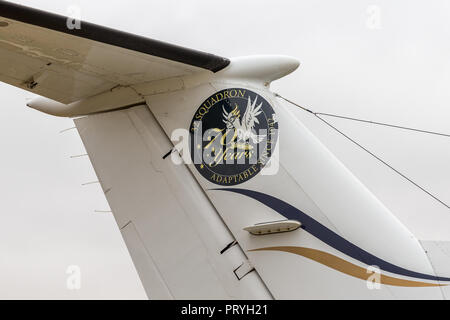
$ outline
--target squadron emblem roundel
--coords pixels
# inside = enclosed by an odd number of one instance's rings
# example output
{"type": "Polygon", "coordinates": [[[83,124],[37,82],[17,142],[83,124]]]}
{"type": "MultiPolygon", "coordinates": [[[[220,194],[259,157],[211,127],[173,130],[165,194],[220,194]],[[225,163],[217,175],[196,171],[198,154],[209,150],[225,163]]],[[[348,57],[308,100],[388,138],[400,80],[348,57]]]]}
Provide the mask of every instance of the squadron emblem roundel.
{"type": "Polygon", "coordinates": [[[278,137],[278,122],[272,106],[260,95],[247,89],[234,88],[220,91],[205,100],[198,109],[195,114],[190,127],[190,141],[192,161],[200,174],[209,181],[215,184],[223,186],[232,186],[244,183],[256,176],[266,165],[272,156],[278,137]]]}

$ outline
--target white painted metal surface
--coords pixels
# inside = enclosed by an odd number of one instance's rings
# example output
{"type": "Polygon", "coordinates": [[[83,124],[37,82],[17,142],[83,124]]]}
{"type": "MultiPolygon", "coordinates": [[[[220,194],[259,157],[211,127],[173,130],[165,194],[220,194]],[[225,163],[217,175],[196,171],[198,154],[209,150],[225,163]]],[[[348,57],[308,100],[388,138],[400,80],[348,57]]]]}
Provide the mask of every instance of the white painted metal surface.
{"type": "MultiPolygon", "coordinates": [[[[421,245],[422,245],[427,255],[436,274],[444,274],[448,273],[449,268],[450,264],[450,242],[446,241],[421,241],[421,245]]],[[[450,289],[446,282],[441,282],[442,284],[441,290],[446,300],[450,299],[450,289]]]]}

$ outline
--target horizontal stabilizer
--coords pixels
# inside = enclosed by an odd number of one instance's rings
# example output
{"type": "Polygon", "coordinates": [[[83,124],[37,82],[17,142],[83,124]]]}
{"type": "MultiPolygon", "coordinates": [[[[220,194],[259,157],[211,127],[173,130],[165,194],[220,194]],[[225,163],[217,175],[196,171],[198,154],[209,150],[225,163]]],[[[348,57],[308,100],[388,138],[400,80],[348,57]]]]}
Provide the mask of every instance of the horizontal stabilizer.
{"type": "Polygon", "coordinates": [[[230,61],[225,58],[108,28],[82,21],[0,0],[0,81],[29,91],[64,104],[75,102],[107,91],[118,86],[127,86],[170,78],[195,74],[201,72],[216,72],[228,66],[230,61]]]}

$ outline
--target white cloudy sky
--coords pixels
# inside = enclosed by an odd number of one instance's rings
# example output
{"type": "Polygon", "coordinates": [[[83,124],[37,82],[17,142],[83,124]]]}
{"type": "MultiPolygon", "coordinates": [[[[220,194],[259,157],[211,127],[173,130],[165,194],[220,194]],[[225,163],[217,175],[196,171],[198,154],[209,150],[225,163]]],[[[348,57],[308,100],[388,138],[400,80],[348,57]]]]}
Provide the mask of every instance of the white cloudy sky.
{"type": "MultiPolygon", "coordinates": [[[[376,0],[316,0],[312,1],[282,0],[233,0],[87,1],[48,0],[20,1],[15,2],[66,15],[68,6],[75,5],[81,7],[83,19],[119,29],[229,57],[256,54],[284,54],[297,57],[303,63],[300,71],[272,85],[274,90],[317,111],[329,112],[449,133],[450,101],[450,1],[376,0]],[[380,20],[374,19],[373,10],[380,12],[380,20]]],[[[85,153],[81,141],[75,129],[60,135],[61,130],[73,127],[73,120],[54,118],[29,109],[24,104],[33,95],[0,83],[1,108],[0,145],[0,183],[2,227],[0,234],[0,299],[22,298],[27,299],[141,299],[145,295],[112,216],[93,211],[109,209],[98,185],[82,187],[83,183],[97,180],[87,158],[70,159],[70,156],[85,153]],[[81,290],[72,291],[66,288],[67,268],[72,265],[80,266],[82,274],[81,290]]],[[[298,116],[420,239],[450,240],[450,211],[394,174],[318,121],[298,111],[298,116]]],[[[450,138],[430,136],[333,119],[334,124],[450,204],[450,138]]]]}

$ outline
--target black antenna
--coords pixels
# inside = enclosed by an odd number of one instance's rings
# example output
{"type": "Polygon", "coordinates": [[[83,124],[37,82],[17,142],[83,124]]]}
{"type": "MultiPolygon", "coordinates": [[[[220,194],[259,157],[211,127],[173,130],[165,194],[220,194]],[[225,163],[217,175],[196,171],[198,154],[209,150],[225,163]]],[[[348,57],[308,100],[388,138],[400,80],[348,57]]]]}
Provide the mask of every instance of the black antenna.
{"type": "Polygon", "coordinates": [[[320,116],[326,116],[344,119],[348,120],[368,123],[396,128],[406,130],[414,131],[422,133],[437,135],[441,136],[450,137],[450,135],[431,131],[427,131],[413,128],[400,126],[384,123],[378,122],[374,122],[366,120],[354,118],[347,117],[334,114],[322,113],[315,112],[289,100],[278,94],[274,94],[278,97],[293,105],[298,107],[303,110],[313,115],[321,121],[341,135],[384,165],[418,188],[422,191],[441,204],[450,210],[450,205],[443,201],[426,189],[398,170],[381,158],[375,154],[358,142],[347,135],[327,121],[320,116]]]}

